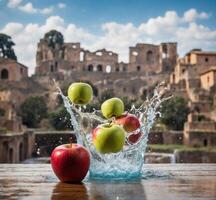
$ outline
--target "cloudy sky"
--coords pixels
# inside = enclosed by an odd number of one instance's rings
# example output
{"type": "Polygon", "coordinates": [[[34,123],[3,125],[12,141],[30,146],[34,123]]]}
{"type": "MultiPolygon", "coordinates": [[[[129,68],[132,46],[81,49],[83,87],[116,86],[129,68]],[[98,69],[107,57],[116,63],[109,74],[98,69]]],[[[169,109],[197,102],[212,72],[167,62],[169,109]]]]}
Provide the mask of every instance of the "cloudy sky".
{"type": "Polygon", "coordinates": [[[142,0],[49,0],[0,0],[0,32],[10,35],[16,44],[15,51],[19,61],[29,66],[29,71],[31,75],[34,71],[35,63],[35,58],[37,43],[49,29],[56,29],[62,32],[66,42],[81,42],[82,47],[92,50],[103,48],[119,53],[119,60],[128,62],[128,46],[134,46],[137,42],[160,44],[158,43],[167,41],[174,42],[178,42],[178,51],[181,56],[193,48],[201,48],[205,50],[216,50],[216,0],[152,0],[150,1],[142,0]]]}

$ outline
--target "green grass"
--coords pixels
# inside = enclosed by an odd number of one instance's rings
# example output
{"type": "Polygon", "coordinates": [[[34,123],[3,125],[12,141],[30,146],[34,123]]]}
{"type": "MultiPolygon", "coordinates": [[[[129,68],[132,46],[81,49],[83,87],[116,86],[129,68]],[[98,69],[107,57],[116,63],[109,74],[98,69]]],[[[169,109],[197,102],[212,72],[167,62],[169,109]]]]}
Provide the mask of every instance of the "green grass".
{"type": "Polygon", "coordinates": [[[216,152],[216,147],[188,147],[184,145],[175,145],[159,144],[151,144],[150,146],[149,144],[147,150],[151,152],[159,152],[168,153],[172,153],[176,150],[180,151],[195,152],[216,152]]]}
{"type": "Polygon", "coordinates": [[[7,132],[7,128],[1,127],[0,128],[0,134],[8,133],[7,132]]]}

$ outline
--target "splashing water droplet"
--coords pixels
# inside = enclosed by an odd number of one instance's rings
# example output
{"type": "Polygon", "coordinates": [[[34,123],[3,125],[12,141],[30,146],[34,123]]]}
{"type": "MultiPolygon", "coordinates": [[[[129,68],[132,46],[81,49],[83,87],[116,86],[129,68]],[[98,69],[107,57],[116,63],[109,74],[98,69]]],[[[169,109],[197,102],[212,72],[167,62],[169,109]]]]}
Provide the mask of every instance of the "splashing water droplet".
{"type": "Polygon", "coordinates": [[[132,143],[128,141],[128,137],[133,133],[128,134],[123,150],[117,153],[103,154],[98,153],[93,145],[91,133],[92,131],[97,125],[108,122],[107,120],[102,118],[101,112],[95,109],[92,113],[82,112],[88,107],[83,108],[79,106],[78,108],[70,102],[68,98],[64,96],[61,90],[58,86],[59,94],[62,98],[66,109],[70,115],[71,119],[70,120],[78,143],[85,146],[89,150],[91,157],[90,174],[90,178],[97,179],[110,179],[114,180],[139,178],[143,176],[141,176],[141,170],[143,165],[144,159],[144,155],[146,150],[149,132],[157,116],[160,116],[160,112],[158,112],[158,108],[160,107],[161,103],[171,98],[171,96],[165,97],[164,96],[166,89],[163,85],[164,84],[160,84],[155,88],[153,97],[151,99],[147,98],[147,100],[137,109],[133,104],[128,112],[138,117],[141,123],[140,130],[139,130],[142,134],[136,143],[132,143]]]}

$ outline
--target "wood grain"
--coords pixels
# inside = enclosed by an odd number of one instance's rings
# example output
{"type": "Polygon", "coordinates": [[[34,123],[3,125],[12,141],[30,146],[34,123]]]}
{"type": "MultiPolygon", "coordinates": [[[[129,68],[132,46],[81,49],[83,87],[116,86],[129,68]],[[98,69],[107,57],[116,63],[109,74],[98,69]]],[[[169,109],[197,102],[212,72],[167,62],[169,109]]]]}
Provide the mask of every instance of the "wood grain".
{"type": "Polygon", "coordinates": [[[8,199],[6,200],[15,199],[44,200],[48,199],[57,200],[65,199],[72,200],[143,200],[166,200],[170,199],[181,200],[203,200],[216,200],[216,164],[147,164],[143,166],[144,176],[142,180],[130,182],[100,182],[88,180],[88,178],[85,179],[82,184],[74,184],[60,183],[53,173],[49,164],[0,164],[0,200],[8,199]]]}

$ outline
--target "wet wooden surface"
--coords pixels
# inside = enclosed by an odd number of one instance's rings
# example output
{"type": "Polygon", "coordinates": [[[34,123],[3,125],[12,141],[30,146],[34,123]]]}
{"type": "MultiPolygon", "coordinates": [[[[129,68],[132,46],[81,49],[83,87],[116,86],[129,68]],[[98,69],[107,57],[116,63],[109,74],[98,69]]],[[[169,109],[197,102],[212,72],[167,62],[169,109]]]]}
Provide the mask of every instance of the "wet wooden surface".
{"type": "Polygon", "coordinates": [[[126,182],[98,182],[85,180],[83,184],[68,184],[59,182],[53,173],[49,164],[0,164],[0,200],[8,199],[46,200],[50,199],[55,200],[65,199],[72,200],[143,200],[166,200],[170,199],[175,200],[188,200],[192,199],[203,200],[216,200],[216,164],[151,164],[145,165],[144,170],[145,178],[140,181],[126,182]]]}

